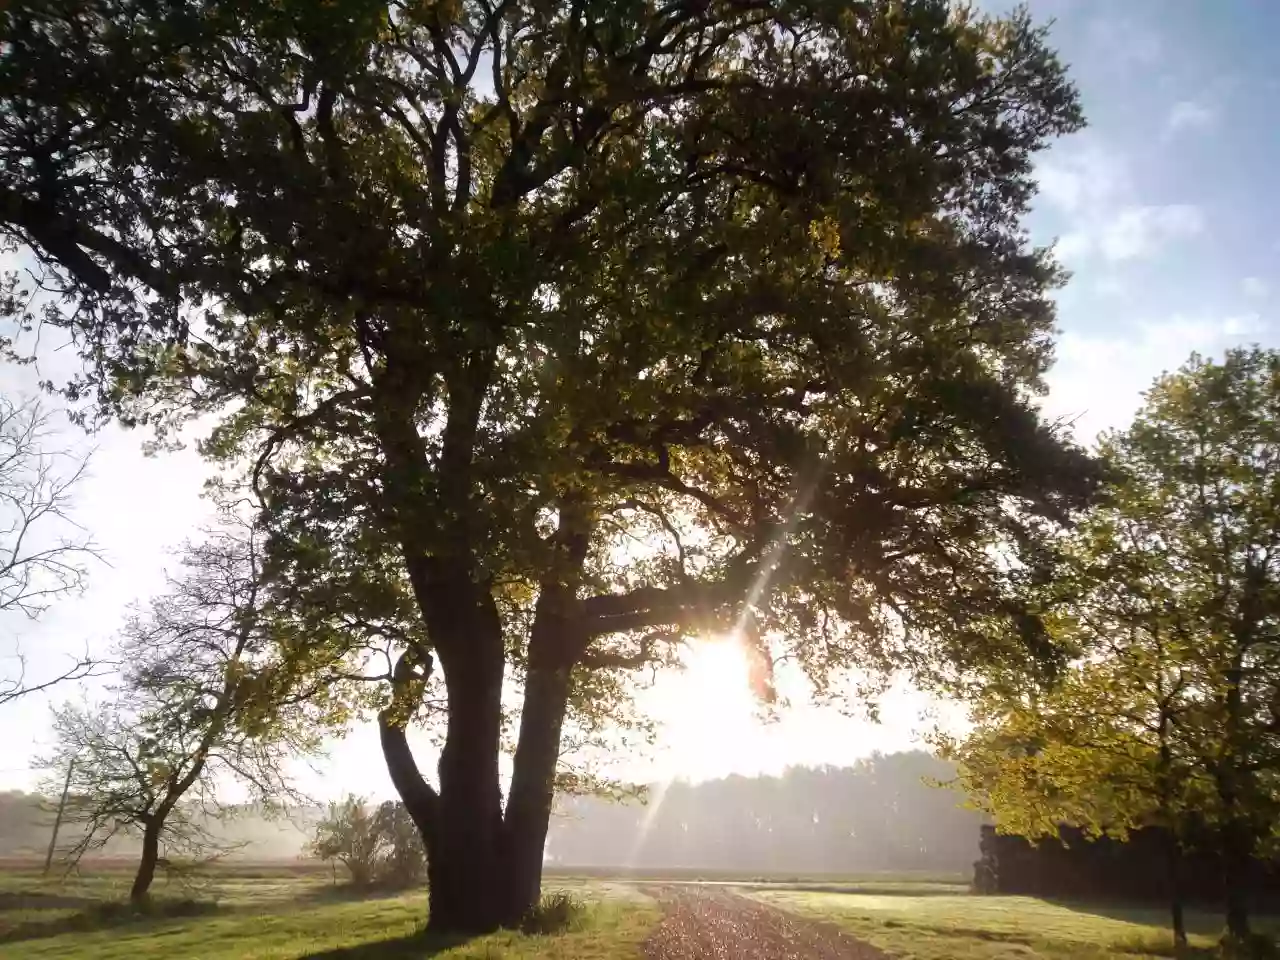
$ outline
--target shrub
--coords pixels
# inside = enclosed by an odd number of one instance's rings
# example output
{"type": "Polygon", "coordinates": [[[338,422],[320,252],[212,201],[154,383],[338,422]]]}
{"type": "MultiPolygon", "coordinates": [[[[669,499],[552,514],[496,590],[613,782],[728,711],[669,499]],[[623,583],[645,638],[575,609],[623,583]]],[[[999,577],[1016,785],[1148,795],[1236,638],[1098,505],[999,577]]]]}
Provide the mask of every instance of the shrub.
{"type": "Polygon", "coordinates": [[[548,935],[570,931],[580,926],[586,914],[586,905],[578,898],[567,892],[558,892],[543,896],[537,905],[531,909],[521,924],[521,931],[527,934],[548,935]]]}
{"type": "Polygon", "coordinates": [[[372,809],[363,798],[349,795],[344,801],[330,804],[328,813],[318,824],[309,850],[319,859],[342,862],[348,870],[352,884],[358,886],[410,886],[422,882],[426,873],[426,853],[416,827],[402,803],[387,801],[372,809]]]}

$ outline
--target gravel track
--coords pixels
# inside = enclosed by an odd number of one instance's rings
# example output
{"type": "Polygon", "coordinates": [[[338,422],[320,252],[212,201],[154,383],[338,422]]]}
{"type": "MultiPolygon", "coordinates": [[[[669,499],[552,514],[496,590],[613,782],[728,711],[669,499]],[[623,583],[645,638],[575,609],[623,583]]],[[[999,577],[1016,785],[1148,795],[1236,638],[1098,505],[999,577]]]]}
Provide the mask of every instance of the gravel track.
{"type": "Polygon", "coordinates": [[[887,954],[840,931],[833,926],[803,919],[727,891],[692,886],[680,887],[670,886],[652,892],[665,909],[665,917],[645,945],[646,960],[888,960],[887,954]]]}

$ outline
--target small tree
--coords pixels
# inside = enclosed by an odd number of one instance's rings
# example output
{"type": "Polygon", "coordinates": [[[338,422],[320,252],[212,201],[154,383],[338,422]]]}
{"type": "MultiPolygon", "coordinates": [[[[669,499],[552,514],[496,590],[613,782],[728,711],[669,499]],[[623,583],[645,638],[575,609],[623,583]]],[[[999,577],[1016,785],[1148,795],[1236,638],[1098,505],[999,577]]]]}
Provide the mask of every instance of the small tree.
{"type": "Polygon", "coordinates": [[[426,872],[426,853],[417,827],[404,804],[387,800],[372,810],[364,798],[349,794],[343,801],[330,804],[328,814],[318,824],[309,850],[319,859],[341,862],[349,872],[352,883],[357,886],[380,884],[391,886],[410,886],[422,881],[426,872]]]}
{"type": "Polygon", "coordinates": [[[144,713],[139,704],[122,698],[98,703],[66,704],[54,710],[55,753],[49,762],[59,768],[69,766],[71,770],[64,821],[73,840],[63,851],[63,859],[69,864],[123,836],[141,839],[142,851],[129,898],[136,903],[146,898],[159,862],[175,854],[193,859],[218,853],[222,849],[208,828],[210,816],[215,816],[214,783],[208,764],[194,759],[198,748],[191,740],[144,713]]]}
{"type": "Polygon", "coordinates": [[[314,856],[323,860],[340,862],[347,868],[352,883],[357,886],[367,886],[373,883],[381,842],[375,816],[369,810],[363,798],[350,795],[342,801],[330,803],[327,815],[319,821],[310,849],[314,856]]]}
{"type": "Polygon", "coordinates": [[[136,902],[146,897],[164,846],[192,853],[215,846],[203,824],[220,810],[216,800],[218,784],[231,777],[262,800],[292,793],[283,765],[290,754],[317,749],[311,723],[324,717],[326,687],[295,690],[284,687],[276,655],[282,627],[263,592],[257,531],[227,511],[204,543],[188,545],[183,559],[184,575],[171,581],[171,589],[127,624],[118,649],[127,667],[115,700],[104,704],[62,707],[53,714],[56,746],[48,767],[63,771],[73,762],[67,822],[80,825],[81,834],[67,855],[73,859],[100,847],[121,832],[141,835],[142,853],[130,897],[136,902]]]}
{"type": "MultiPolygon", "coordinates": [[[[36,401],[18,401],[0,395],[0,614],[17,613],[36,620],[54,600],[80,590],[87,574],[87,562],[97,555],[91,538],[69,516],[71,493],[84,474],[88,461],[52,449],[51,428],[49,413],[36,401]]],[[[25,659],[19,651],[9,658],[14,665],[0,679],[0,706],[26,694],[47,689],[60,682],[88,676],[95,664],[86,656],[76,658],[61,673],[29,683],[25,659]]]]}

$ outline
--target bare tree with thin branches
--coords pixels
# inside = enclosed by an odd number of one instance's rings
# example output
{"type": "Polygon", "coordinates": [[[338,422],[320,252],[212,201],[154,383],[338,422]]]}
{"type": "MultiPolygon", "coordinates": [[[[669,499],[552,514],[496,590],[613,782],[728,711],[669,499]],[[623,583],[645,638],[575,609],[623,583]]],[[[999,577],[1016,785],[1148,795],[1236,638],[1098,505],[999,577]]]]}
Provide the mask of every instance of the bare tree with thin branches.
{"type": "MultiPolygon", "coordinates": [[[[84,477],[89,459],[56,449],[51,413],[36,400],[15,400],[0,394],[0,614],[19,614],[36,621],[55,600],[83,589],[90,560],[101,559],[89,533],[74,521],[70,514],[72,492],[84,477]]],[[[96,665],[88,653],[75,657],[62,672],[33,681],[28,680],[26,657],[15,648],[0,676],[0,707],[23,695],[49,689],[58,683],[91,675],[96,665]]]]}
{"type": "Polygon", "coordinates": [[[66,705],[54,711],[56,746],[46,765],[53,770],[66,769],[74,757],[66,821],[75,839],[63,856],[71,863],[122,834],[140,837],[143,850],[130,895],[135,902],[146,898],[159,862],[172,851],[185,857],[218,849],[208,825],[227,810],[219,803],[219,789],[235,780],[257,800],[297,799],[286,768],[289,757],[318,750],[315,719],[323,708],[312,705],[311,691],[292,690],[277,654],[277,626],[262,584],[261,535],[253,525],[227,511],[203,541],[185,546],[181,575],[170,579],[170,588],[127,622],[117,646],[124,669],[113,700],[100,704],[66,705]]]}

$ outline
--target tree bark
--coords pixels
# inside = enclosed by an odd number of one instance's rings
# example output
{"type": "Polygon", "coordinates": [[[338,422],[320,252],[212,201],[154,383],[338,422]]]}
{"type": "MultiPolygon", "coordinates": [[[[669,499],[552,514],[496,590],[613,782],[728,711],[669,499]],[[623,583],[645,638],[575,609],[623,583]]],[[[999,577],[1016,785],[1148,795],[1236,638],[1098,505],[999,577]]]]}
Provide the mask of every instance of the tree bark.
{"type": "Polygon", "coordinates": [[[1251,936],[1249,917],[1249,875],[1252,859],[1246,834],[1238,822],[1229,822],[1224,826],[1223,849],[1223,864],[1226,907],[1226,926],[1228,937],[1237,942],[1247,942],[1251,936]]]}
{"type": "Polygon", "coordinates": [[[554,663],[530,667],[527,673],[519,736],[505,818],[507,900],[504,911],[504,925],[516,926],[540,900],[544,849],[553,805],[555,776],[559,756],[562,727],[566,713],[571,667],[554,663]]]}
{"type": "MultiPolygon", "coordinates": [[[[1243,718],[1242,661],[1243,653],[1239,652],[1231,669],[1227,672],[1226,713],[1225,735],[1227,751],[1216,777],[1222,812],[1222,859],[1226,905],[1226,925],[1228,937],[1239,943],[1246,943],[1251,935],[1248,913],[1249,875],[1253,849],[1251,832],[1244,820],[1244,804],[1240,766],[1240,733],[1243,718]]],[[[1238,642],[1238,649],[1243,652],[1246,643],[1238,642]]]]}
{"type": "Polygon", "coordinates": [[[393,723],[384,710],[379,716],[379,730],[381,747],[391,780],[402,802],[418,830],[429,856],[436,843],[436,831],[438,798],[419,770],[408,743],[404,727],[393,723]]]}
{"type": "Polygon", "coordinates": [[[154,878],[159,858],[159,842],[163,823],[163,819],[154,819],[147,822],[144,828],[141,857],[130,892],[130,901],[136,905],[145,902],[154,878]]]}
{"type": "MultiPolygon", "coordinates": [[[[405,724],[420,705],[420,699],[413,694],[413,684],[426,682],[432,674],[434,660],[426,653],[419,655],[421,672],[415,672],[414,656],[407,652],[401,656],[394,669],[392,683],[392,703],[378,715],[380,743],[390,778],[401,800],[419,832],[428,854],[436,843],[435,836],[438,813],[438,796],[422,775],[407,740],[405,724]]],[[[426,688],[418,687],[418,696],[426,688]]]]}
{"type": "Polygon", "coordinates": [[[576,591],[589,546],[592,523],[590,506],[581,494],[561,496],[555,541],[557,552],[556,572],[541,583],[530,635],[520,727],[504,821],[505,887],[504,924],[517,926],[540,901],[544,850],[554,798],[555,780],[574,664],[579,661],[589,641],[576,591]]]}
{"type": "Polygon", "coordinates": [[[1181,844],[1177,836],[1171,829],[1167,829],[1166,851],[1169,875],[1169,900],[1173,937],[1176,948],[1181,949],[1187,947],[1187,935],[1185,923],[1182,877],[1182,851],[1181,844]]]}
{"type": "Polygon", "coordinates": [[[499,775],[499,760],[502,711],[501,696],[505,658],[500,625],[495,616],[465,642],[437,646],[448,695],[447,733],[439,764],[439,790],[434,827],[428,836],[429,927],[436,931],[469,934],[487,933],[499,927],[503,918],[502,810],[499,775]]]}

